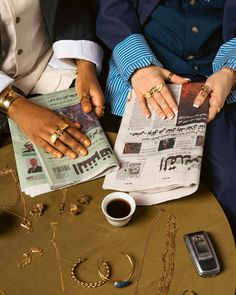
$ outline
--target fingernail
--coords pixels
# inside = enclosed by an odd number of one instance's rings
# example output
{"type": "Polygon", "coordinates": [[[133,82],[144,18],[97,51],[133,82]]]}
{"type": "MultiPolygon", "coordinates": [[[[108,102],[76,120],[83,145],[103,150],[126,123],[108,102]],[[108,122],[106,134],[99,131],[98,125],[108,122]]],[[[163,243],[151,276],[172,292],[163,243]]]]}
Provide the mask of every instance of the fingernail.
{"type": "Polygon", "coordinates": [[[55,155],[57,158],[61,158],[63,155],[60,153],[55,153],[55,155]]]}
{"type": "Polygon", "coordinates": [[[192,80],[188,78],[183,78],[186,80],[190,82],[192,80]]]}
{"type": "Polygon", "coordinates": [[[73,152],[70,152],[68,156],[72,159],[73,159],[77,158],[77,154],[73,152]]]}
{"type": "Polygon", "coordinates": [[[175,107],[172,109],[175,115],[176,114],[178,113],[178,109],[175,107]]]}
{"type": "Polygon", "coordinates": [[[83,149],[82,149],[79,151],[82,156],[88,155],[87,154],[87,150],[83,149]]]}
{"type": "Polygon", "coordinates": [[[167,115],[167,119],[170,120],[174,118],[174,116],[172,115],[167,115]]]}
{"type": "Polygon", "coordinates": [[[91,143],[90,142],[88,139],[85,139],[83,143],[84,145],[89,146],[90,146],[91,143]]]}
{"type": "Polygon", "coordinates": [[[149,118],[150,118],[150,114],[148,114],[144,117],[149,118]]]}
{"type": "Polygon", "coordinates": [[[192,107],[199,108],[199,105],[198,105],[194,103],[193,105],[194,106],[192,107]]]}
{"type": "Polygon", "coordinates": [[[164,115],[160,118],[163,120],[167,119],[166,118],[166,116],[164,115]]]}

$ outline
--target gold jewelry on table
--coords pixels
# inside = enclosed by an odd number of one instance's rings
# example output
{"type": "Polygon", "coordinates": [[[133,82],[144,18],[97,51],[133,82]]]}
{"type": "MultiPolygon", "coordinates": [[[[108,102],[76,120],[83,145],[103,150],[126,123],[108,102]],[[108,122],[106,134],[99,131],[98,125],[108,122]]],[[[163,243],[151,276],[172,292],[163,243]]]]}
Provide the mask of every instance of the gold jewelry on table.
{"type": "Polygon", "coordinates": [[[9,87],[5,89],[0,93],[0,111],[6,115],[8,114],[8,112],[10,105],[18,98],[23,96],[17,93],[9,87]]]}
{"type": "Polygon", "coordinates": [[[45,208],[45,205],[41,203],[39,204],[34,205],[30,211],[29,212],[32,217],[36,219],[40,217],[40,215],[41,217],[45,208]]]}
{"type": "Polygon", "coordinates": [[[126,278],[117,280],[113,280],[108,277],[103,273],[101,269],[101,265],[105,267],[106,267],[107,263],[103,261],[99,262],[98,263],[98,272],[102,280],[106,281],[109,283],[113,284],[114,287],[118,288],[122,288],[128,286],[131,282],[130,280],[134,272],[135,266],[134,268],[134,264],[130,256],[126,253],[121,252],[123,255],[127,257],[131,266],[131,270],[129,274],[126,278]]]}
{"type": "Polygon", "coordinates": [[[58,266],[60,277],[61,283],[61,287],[63,292],[65,291],[63,275],[61,263],[61,258],[60,254],[56,241],[56,234],[57,226],[57,222],[50,222],[50,224],[52,228],[52,237],[51,242],[53,245],[55,249],[56,253],[56,255],[58,266]]]}
{"type": "Polygon", "coordinates": [[[171,82],[171,80],[174,74],[175,73],[171,72],[168,74],[167,81],[171,82]]]}
{"type": "Polygon", "coordinates": [[[22,227],[27,229],[29,231],[27,232],[32,232],[33,230],[32,222],[28,219],[27,214],[26,206],[24,197],[22,193],[20,188],[19,179],[17,174],[15,170],[7,167],[6,165],[1,171],[0,169],[0,176],[11,174],[15,183],[16,189],[17,198],[15,202],[15,203],[9,205],[9,204],[5,206],[0,205],[0,209],[1,209],[13,215],[14,215],[23,220],[21,223],[21,225],[22,227]],[[11,209],[19,205],[20,201],[21,199],[22,201],[24,213],[24,215],[23,217],[13,212],[9,211],[11,209]]]}
{"type": "Polygon", "coordinates": [[[105,270],[104,278],[96,282],[88,282],[82,281],[79,279],[76,271],[80,263],[85,262],[83,261],[88,260],[85,258],[78,258],[73,265],[71,271],[71,276],[74,281],[80,286],[86,288],[94,288],[99,287],[105,284],[110,275],[110,270],[108,265],[105,261],[103,264],[103,268],[104,266],[105,270]]]}
{"type": "Polygon", "coordinates": [[[185,290],[183,293],[183,295],[197,295],[197,293],[192,290],[185,290]]]}
{"type": "Polygon", "coordinates": [[[133,295],[137,295],[139,286],[140,280],[143,270],[144,263],[147,253],[151,237],[152,237],[153,230],[154,230],[156,225],[160,219],[163,214],[165,213],[165,209],[161,208],[160,208],[157,213],[150,225],[148,230],[147,233],[145,240],[144,248],[142,257],[136,282],[134,293],[133,295]]]}
{"type": "Polygon", "coordinates": [[[69,211],[72,215],[76,215],[80,213],[81,212],[81,208],[76,204],[70,204],[69,207],[69,211]]]}
{"type": "Polygon", "coordinates": [[[85,100],[90,101],[91,97],[91,96],[84,92],[84,94],[83,92],[80,99],[80,103],[81,102],[85,100]]]}
{"type": "Polygon", "coordinates": [[[89,205],[90,197],[89,195],[85,194],[81,194],[80,198],[78,199],[78,203],[82,204],[89,205]]]}
{"type": "Polygon", "coordinates": [[[7,167],[6,165],[1,171],[0,169],[0,176],[4,176],[11,175],[15,183],[16,187],[16,199],[14,203],[5,205],[0,205],[0,209],[5,210],[9,210],[14,208],[19,205],[21,198],[19,184],[19,180],[15,170],[7,167]]]}
{"type": "Polygon", "coordinates": [[[168,217],[166,233],[165,238],[165,247],[164,252],[162,255],[162,270],[159,282],[158,295],[167,295],[169,291],[172,277],[173,277],[175,264],[175,255],[176,245],[175,240],[176,234],[178,230],[178,226],[176,218],[174,215],[169,215],[168,217]]]}
{"type": "Polygon", "coordinates": [[[18,268],[24,268],[26,266],[30,265],[32,261],[32,254],[39,254],[40,256],[44,255],[44,254],[43,250],[35,247],[32,247],[30,250],[25,253],[23,253],[23,256],[26,258],[22,258],[24,259],[18,264],[18,268]]]}
{"type": "Polygon", "coordinates": [[[61,191],[63,195],[63,197],[60,203],[60,206],[58,211],[59,215],[62,215],[64,213],[65,209],[65,204],[67,196],[67,192],[68,192],[67,188],[62,188],[61,191]]]}

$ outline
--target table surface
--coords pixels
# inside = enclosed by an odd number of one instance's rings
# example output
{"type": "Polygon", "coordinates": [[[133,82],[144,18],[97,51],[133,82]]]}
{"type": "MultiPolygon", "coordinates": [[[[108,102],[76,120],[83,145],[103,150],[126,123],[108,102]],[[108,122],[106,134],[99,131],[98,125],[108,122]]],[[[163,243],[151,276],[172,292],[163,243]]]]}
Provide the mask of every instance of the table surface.
{"type": "MultiPolygon", "coordinates": [[[[31,218],[34,230],[32,233],[27,233],[25,229],[20,226],[22,220],[11,213],[0,210],[0,294],[15,295],[27,295],[94,294],[147,295],[158,294],[158,288],[163,267],[163,261],[162,257],[165,247],[166,231],[168,216],[173,214],[176,218],[178,229],[175,240],[174,272],[170,284],[169,295],[182,295],[184,291],[189,289],[200,295],[234,295],[236,284],[236,254],[233,238],[228,224],[223,212],[212,194],[202,185],[194,195],[177,200],[153,206],[144,207],[139,205],[131,221],[127,226],[120,228],[113,227],[106,221],[100,209],[101,202],[104,196],[110,192],[102,189],[103,178],[69,187],[66,201],[65,212],[59,217],[58,210],[63,196],[61,191],[55,191],[35,198],[25,197],[27,214],[34,204],[44,203],[47,207],[42,216],[36,220],[31,218]],[[212,278],[202,278],[196,273],[183,241],[183,234],[200,230],[204,230],[210,233],[217,251],[222,269],[220,274],[212,278]],[[80,257],[88,258],[78,267],[78,277],[82,280],[90,282],[99,280],[97,269],[97,262],[102,259],[108,262],[112,270],[112,278],[119,279],[124,278],[129,272],[129,263],[121,254],[121,250],[127,253],[134,259],[135,271],[130,285],[122,289],[116,289],[109,283],[94,289],[82,288],[73,281],[70,274],[71,268],[76,259],[80,257]],[[82,212],[75,216],[71,215],[68,210],[69,204],[76,202],[81,194],[87,194],[91,197],[90,204],[82,206],[82,212]],[[22,255],[34,246],[44,251],[44,256],[33,255],[31,264],[23,268],[17,268],[18,263],[23,259],[22,255]],[[55,239],[58,248],[61,268],[65,291],[62,291],[61,280],[56,251],[52,241],[52,229],[51,222],[57,222],[57,228],[55,239]],[[164,212],[154,227],[147,243],[149,229],[153,221],[162,208],[164,212]]],[[[0,205],[4,205],[5,200],[13,200],[15,196],[15,190],[12,180],[8,177],[2,176],[0,180],[0,205]]],[[[6,164],[10,167],[15,168],[15,161],[11,144],[0,149],[0,169],[6,164]]],[[[23,216],[23,208],[22,203],[11,212],[23,216]]],[[[107,134],[113,138],[113,134],[107,134]]]]}

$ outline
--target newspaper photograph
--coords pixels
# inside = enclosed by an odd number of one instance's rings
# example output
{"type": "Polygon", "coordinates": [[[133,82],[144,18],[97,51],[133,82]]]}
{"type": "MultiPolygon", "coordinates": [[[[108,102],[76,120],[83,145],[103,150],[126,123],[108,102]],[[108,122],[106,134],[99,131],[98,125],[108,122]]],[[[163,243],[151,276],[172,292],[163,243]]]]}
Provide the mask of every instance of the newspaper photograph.
{"type": "Polygon", "coordinates": [[[61,116],[69,118],[74,122],[79,122],[82,126],[80,130],[91,140],[91,145],[88,149],[88,154],[85,156],[79,156],[75,159],[69,159],[68,157],[56,158],[45,152],[40,148],[32,144],[24,135],[13,121],[9,119],[9,123],[12,136],[13,145],[21,188],[25,193],[34,196],[53,190],[83,182],[93,179],[101,177],[110,172],[119,168],[118,161],[94,112],[86,113],[82,112],[79,99],[73,87],[72,89],[60,91],[46,95],[38,96],[30,99],[35,103],[39,104],[55,111],[61,116]]]}
{"type": "Polygon", "coordinates": [[[117,137],[114,149],[120,163],[120,169],[106,176],[103,185],[103,189],[112,189],[124,191],[128,191],[134,198],[137,204],[144,205],[148,205],[155,204],[189,195],[196,191],[199,185],[200,173],[205,135],[208,113],[208,104],[207,102],[199,108],[193,108],[193,102],[200,90],[202,84],[198,83],[189,83],[184,85],[170,84],[168,86],[178,105],[178,112],[172,120],[162,120],[151,110],[152,114],[150,118],[146,118],[140,110],[137,100],[133,91],[130,93],[117,137]]]}

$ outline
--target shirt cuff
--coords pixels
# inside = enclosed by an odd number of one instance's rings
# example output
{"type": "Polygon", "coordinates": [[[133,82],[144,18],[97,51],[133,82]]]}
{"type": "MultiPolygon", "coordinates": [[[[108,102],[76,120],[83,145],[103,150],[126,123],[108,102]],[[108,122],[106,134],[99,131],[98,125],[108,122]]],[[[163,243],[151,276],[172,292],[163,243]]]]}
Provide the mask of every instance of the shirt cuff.
{"type": "Polygon", "coordinates": [[[5,72],[0,71],[0,92],[1,92],[8,87],[14,82],[14,79],[11,78],[4,73],[5,72]]]}
{"type": "Polygon", "coordinates": [[[112,57],[122,78],[126,81],[128,81],[135,70],[141,68],[146,67],[151,65],[155,65],[159,67],[163,67],[161,63],[158,60],[155,55],[152,51],[144,37],[140,34],[132,34],[126,38],[115,47],[112,53],[112,57]]]}
{"type": "Polygon", "coordinates": [[[101,72],[103,56],[103,51],[101,47],[96,43],[92,41],[84,40],[77,40],[79,41],[71,40],[59,40],[61,41],[56,41],[53,45],[53,49],[56,57],[59,59],[64,59],[68,58],[77,59],[82,59],[87,60],[95,64],[97,73],[101,72]]]}
{"type": "MultiPolygon", "coordinates": [[[[236,38],[234,38],[230,40],[222,45],[219,50],[213,62],[213,72],[217,72],[218,71],[222,68],[225,67],[229,67],[235,70],[236,70],[236,38]]],[[[227,103],[235,103],[236,101],[236,90],[232,90],[226,100],[227,103]]]]}

